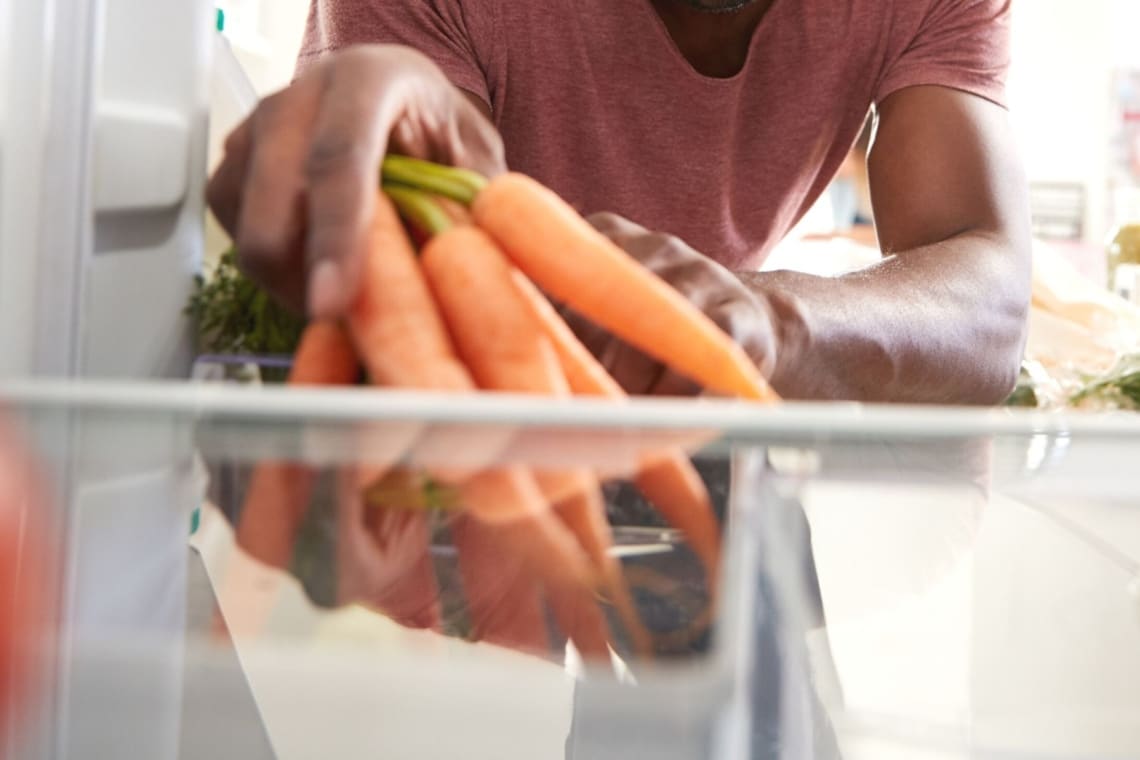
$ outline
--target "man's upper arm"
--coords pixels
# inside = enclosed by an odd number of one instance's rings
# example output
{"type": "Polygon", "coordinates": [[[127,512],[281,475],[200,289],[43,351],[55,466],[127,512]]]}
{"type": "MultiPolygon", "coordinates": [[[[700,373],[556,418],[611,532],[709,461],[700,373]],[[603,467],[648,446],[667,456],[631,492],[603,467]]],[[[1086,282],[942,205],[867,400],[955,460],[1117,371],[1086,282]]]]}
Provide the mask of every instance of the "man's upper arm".
{"type": "Polygon", "coordinates": [[[904,251],[945,240],[965,232],[994,234],[1019,239],[1028,233],[1027,193],[1004,105],[1010,50],[1011,0],[896,0],[887,56],[875,93],[879,121],[869,160],[870,181],[880,242],[886,253],[904,251]]]}
{"type": "Polygon", "coordinates": [[[966,233],[984,234],[1012,245],[1027,247],[1029,238],[1029,215],[1026,185],[1005,109],[979,96],[944,87],[922,86],[898,90],[880,104],[876,134],[869,158],[869,172],[877,229],[883,251],[889,254],[933,244],[966,233]]]}

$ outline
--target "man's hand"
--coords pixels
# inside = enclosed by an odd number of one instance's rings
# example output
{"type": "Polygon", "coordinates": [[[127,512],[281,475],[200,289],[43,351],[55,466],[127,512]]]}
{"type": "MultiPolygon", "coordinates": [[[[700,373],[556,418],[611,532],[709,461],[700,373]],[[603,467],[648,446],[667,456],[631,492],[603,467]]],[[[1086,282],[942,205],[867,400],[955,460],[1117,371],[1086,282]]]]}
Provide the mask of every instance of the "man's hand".
{"type": "MultiPolygon", "coordinates": [[[[690,299],[745,348],[783,398],[984,405],[1000,402],[1014,386],[1024,343],[1030,291],[1031,245],[1027,191],[1004,110],[978,97],[940,87],[913,87],[892,95],[880,106],[878,131],[869,164],[878,235],[885,256],[881,264],[840,277],[819,277],[793,272],[729,272],[673,238],[651,233],[611,215],[592,216],[595,226],[690,299]]],[[[575,317],[571,325],[630,393],[686,394],[696,389],[648,358],[575,317]]]]}
{"type": "Polygon", "coordinates": [[[389,150],[476,170],[491,176],[504,170],[503,146],[496,131],[472,97],[454,87],[430,60],[409,48],[374,44],[350,49],[329,56],[284,90],[265,99],[254,112],[226,141],[226,157],[209,184],[208,199],[215,216],[236,242],[241,267],[286,304],[317,317],[338,317],[353,299],[377,187],[380,162],[389,150]]]}
{"type": "MultiPolygon", "coordinates": [[[[681,240],[666,234],[651,232],[617,215],[600,212],[589,217],[588,221],[634,258],[685,296],[744,348],[765,374],[769,374],[774,365],[778,339],[772,307],[769,300],[746,287],[735,274],[693,249],[681,240]]],[[[693,395],[700,390],[692,381],[665,368],[660,363],[570,311],[563,310],[571,325],[586,345],[602,362],[620,384],[631,394],[672,395],[693,395]]]]}

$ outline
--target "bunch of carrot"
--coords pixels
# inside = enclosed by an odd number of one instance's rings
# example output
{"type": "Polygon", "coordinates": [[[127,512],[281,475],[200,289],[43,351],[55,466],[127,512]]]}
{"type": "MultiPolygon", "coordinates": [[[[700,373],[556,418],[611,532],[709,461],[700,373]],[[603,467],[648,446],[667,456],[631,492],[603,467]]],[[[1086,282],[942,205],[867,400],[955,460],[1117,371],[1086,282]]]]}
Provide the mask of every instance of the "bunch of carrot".
{"type": "MultiPolygon", "coordinates": [[[[621,400],[626,394],[563,321],[547,294],[713,392],[765,402],[777,400],[751,359],[700,311],[598,232],[553,192],[521,174],[506,174],[489,181],[474,173],[399,156],[384,160],[360,295],[342,325],[318,321],[305,330],[289,379],[292,384],[353,384],[363,369],[371,385],[459,393],[497,391],[567,398],[577,395],[621,400]],[[425,243],[418,251],[408,230],[425,243]]],[[[446,451],[484,445],[486,467],[430,467],[425,477],[449,494],[461,513],[451,526],[476,637],[516,647],[542,649],[547,641],[540,600],[544,596],[559,627],[585,656],[606,657],[610,636],[596,596],[609,598],[635,647],[644,654],[651,648],[615,559],[598,474],[583,466],[544,471],[498,462],[509,441],[475,441],[462,429],[432,428],[412,443],[418,452],[440,452],[431,461],[446,461],[446,451]]],[[[638,488],[688,540],[714,588],[719,558],[719,530],[705,487],[684,452],[675,450],[646,454],[634,478],[638,488]]],[[[311,494],[314,473],[296,465],[267,463],[255,472],[238,530],[239,543],[261,560],[283,566],[311,494]]],[[[395,462],[375,468],[353,482],[370,510],[406,510],[406,490],[391,484],[408,482],[409,474],[395,462]]],[[[422,597],[434,592],[429,567],[387,586],[385,603],[398,609],[422,608],[422,597]]],[[[437,613],[418,617],[424,627],[439,625],[437,613]]],[[[369,521],[382,534],[384,520],[369,521]]]]}

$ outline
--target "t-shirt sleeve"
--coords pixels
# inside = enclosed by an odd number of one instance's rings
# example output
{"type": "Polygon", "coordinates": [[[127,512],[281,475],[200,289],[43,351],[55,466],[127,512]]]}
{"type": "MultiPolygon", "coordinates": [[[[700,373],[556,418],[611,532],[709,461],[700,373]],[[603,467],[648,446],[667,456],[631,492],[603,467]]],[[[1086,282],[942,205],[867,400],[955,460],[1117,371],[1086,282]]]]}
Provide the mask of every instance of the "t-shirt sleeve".
{"type": "Polygon", "coordinates": [[[961,90],[986,98],[1002,106],[1006,105],[1006,81],[1010,60],[1010,0],[930,0],[915,2],[903,0],[899,4],[912,11],[909,19],[904,12],[893,26],[885,69],[876,89],[875,102],[880,102],[893,93],[907,87],[921,85],[939,85],[961,90]]]}
{"type": "Polygon", "coordinates": [[[492,37],[495,27],[492,4],[486,0],[312,0],[297,65],[298,74],[324,54],[353,45],[371,43],[401,44],[418,50],[433,60],[456,86],[473,93],[491,105],[491,90],[487,74],[492,68],[487,56],[496,49],[492,37]]]}

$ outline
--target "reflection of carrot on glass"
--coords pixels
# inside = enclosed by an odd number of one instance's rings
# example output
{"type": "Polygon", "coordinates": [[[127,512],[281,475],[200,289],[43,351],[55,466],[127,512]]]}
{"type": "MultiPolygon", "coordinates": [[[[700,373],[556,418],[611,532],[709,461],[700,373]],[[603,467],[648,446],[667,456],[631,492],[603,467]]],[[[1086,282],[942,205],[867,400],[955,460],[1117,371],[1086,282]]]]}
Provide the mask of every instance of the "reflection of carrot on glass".
{"type": "MultiPolygon", "coordinates": [[[[235,530],[236,544],[258,563],[252,563],[245,557],[238,556],[226,575],[218,592],[220,607],[211,627],[215,636],[223,636],[227,626],[231,635],[239,637],[254,636],[262,629],[273,605],[278,579],[257,562],[278,569],[288,569],[315,487],[317,474],[312,468],[300,463],[268,460],[259,464],[253,471],[235,530]],[[228,616],[223,625],[222,615],[228,616]]],[[[359,374],[359,366],[352,345],[343,329],[334,323],[313,323],[305,329],[294,358],[288,381],[292,385],[346,385],[354,383],[359,374]]]]}
{"type": "MultiPolygon", "coordinates": [[[[703,563],[710,587],[715,588],[717,571],[719,567],[719,530],[704,483],[682,451],[673,449],[644,457],[636,477],[638,487],[671,524],[683,531],[703,563]]],[[[578,395],[602,397],[617,400],[626,398],[624,390],[580,341],[534,284],[519,272],[514,275],[515,284],[537,321],[553,344],[572,391],[578,395]]]]}
{"type": "MultiPolygon", "coordinates": [[[[316,474],[312,469],[300,464],[281,462],[264,462],[254,470],[238,522],[236,536],[237,544],[258,560],[273,567],[282,569],[288,567],[296,540],[313,492],[316,474]]],[[[351,385],[359,376],[359,366],[352,345],[343,329],[332,323],[313,323],[305,329],[291,369],[288,381],[290,385],[351,385]]]]}

